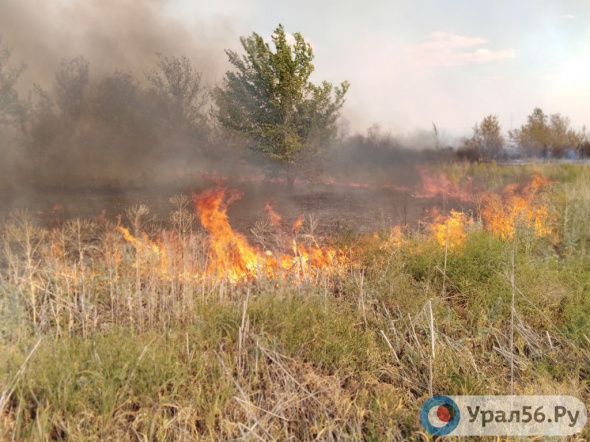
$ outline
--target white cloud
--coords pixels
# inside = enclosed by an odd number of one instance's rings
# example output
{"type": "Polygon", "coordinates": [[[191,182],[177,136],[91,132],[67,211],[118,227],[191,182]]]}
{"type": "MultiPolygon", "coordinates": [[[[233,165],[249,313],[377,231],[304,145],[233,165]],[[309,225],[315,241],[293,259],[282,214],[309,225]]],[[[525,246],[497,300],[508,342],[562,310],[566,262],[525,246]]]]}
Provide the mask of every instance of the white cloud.
{"type": "Polygon", "coordinates": [[[407,47],[406,51],[417,64],[428,66],[456,66],[474,63],[484,63],[514,58],[516,57],[516,51],[512,49],[493,50],[485,47],[474,48],[488,43],[488,39],[481,37],[470,37],[453,34],[454,33],[440,31],[429,34],[429,40],[413,46],[407,47]]]}
{"type": "Polygon", "coordinates": [[[454,61],[459,62],[469,63],[473,62],[478,63],[483,63],[500,60],[514,58],[516,57],[516,53],[513,49],[493,51],[485,48],[481,48],[471,52],[455,53],[452,58],[454,61]]]}
{"type": "Polygon", "coordinates": [[[577,17],[574,15],[569,13],[564,15],[563,14],[562,18],[570,20],[575,20],[577,17]]]}
{"type": "Polygon", "coordinates": [[[479,37],[467,37],[445,32],[434,32],[430,34],[431,39],[417,46],[420,48],[431,50],[448,50],[456,48],[465,48],[479,45],[487,43],[487,39],[479,37]]]}

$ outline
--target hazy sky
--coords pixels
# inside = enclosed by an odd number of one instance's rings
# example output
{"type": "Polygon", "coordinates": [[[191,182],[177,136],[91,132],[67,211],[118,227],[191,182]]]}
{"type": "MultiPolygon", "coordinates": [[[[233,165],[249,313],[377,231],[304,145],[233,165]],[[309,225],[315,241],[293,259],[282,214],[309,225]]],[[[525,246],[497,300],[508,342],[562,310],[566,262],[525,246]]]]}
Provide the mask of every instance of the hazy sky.
{"type": "Polygon", "coordinates": [[[183,14],[215,19],[223,17],[234,24],[239,35],[246,35],[254,31],[268,36],[280,21],[288,32],[300,32],[313,43],[315,51],[316,81],[327,79],[335,83],[345,79],[351,82],[345,113],[355,128],[362,129],[374,123],[394,132],[404,132],[417,127],[429,128],[434,121],[441,130],[458,134],[469,130],[474,123],[490,113],[498,115],[506,129],[522,124],[536,105],[549,113],[559,112],[570,117],[575,127],[590,123],[590,2],[586,0],[502,0],[498,1],[450,0],[375,0],[362,2],[353,0],[244,1],[208,1],[174,0],[174,10],[183,14]]]}
{"type": "Polygon", "coordinates": [[[300,32],[314,47],[316,70],[312,78],[316,82],[326,80],[337,83],[347,79],[351,84],[344,112],[354,131],[363,131],[375,122],[394,134],[411,132],[419,128],[430,129],[433,122],[447,135],[465,135],[474,123],[490,113],[498,115],[505,130],[522,124],[536,106],[548,113],[559,112],[570,117],[575,128],[590,123],[590,4],[587,0],[504,0],[491,1],[457,0],[382,0],[364,1],[300,0],[287,2],[260,0],[53,0],[0,0],[0,33],[18,56],[22,56],[30,67],[29,75],[34,76],[36,62],[42,67],[43,51],[54,38],[53,50],[71,56],[92,51],[95,45],[100,46],[100,61],[90,55],[91,68],[108,63],[109,57],[122,63],[158,51],[185,54],[195,61],[209,83],[220,80],[228,66],[223,48],[240,51],[239,37],[256,32],[266,37],[282,22],[288,32],[300,32]],[[126,47],[122,39],[133,39],[135,34],[142,43],[140,50],[126,47]],[[141,35],[152,32],[156,37],[167,36],[166,46],[158,43],[159,38],[146,38],[141,35]],[[36,55],[31,59],[32,48],[36,48],[36,55]],[[142,13],[149,8],[151,16],[142,13]]]}

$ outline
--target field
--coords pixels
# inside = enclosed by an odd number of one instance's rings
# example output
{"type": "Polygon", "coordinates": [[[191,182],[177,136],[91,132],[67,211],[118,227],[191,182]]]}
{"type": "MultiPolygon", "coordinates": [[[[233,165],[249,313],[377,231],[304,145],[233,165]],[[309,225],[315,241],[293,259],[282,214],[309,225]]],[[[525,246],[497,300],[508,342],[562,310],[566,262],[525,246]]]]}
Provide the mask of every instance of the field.
{"type": "MultiPolygon", "coordinates": [[[[590,349],[590,166],[573,164],[512,165],[448,163],[426,166],[410,189],[374,184],[298,184],[292,196],[268,182],[227,183],[226,188],[208,182],[175,194],[131,192],[124,195],[63,195],[27,200],[29,211],[20,210],[21,202],[13,199],[0,234],[0,440],[431,440],[418,421],[419,406],[433,394],[569,394],[589,403],[590,349]]],[[[588,427],[579,440],[590,439],[588,427]]]]}

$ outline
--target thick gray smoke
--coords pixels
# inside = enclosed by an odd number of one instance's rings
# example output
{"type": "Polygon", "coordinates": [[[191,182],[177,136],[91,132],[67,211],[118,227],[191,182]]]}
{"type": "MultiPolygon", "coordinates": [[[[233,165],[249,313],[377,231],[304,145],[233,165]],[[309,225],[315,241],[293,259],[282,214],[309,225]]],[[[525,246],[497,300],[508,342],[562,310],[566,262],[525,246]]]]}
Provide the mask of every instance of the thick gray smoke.
{"type": "MultiPolygon", "coordinates": [[[[208,180],[203,174],[233,178],[239,183],[273,191],[282,186],[261,184],[261,176],[267,172],[243,147],[245,142],[220,129],[212,116],[209,90],[230,66],[223,49],[239,49],[239,37],[247,33],[237,31],[232,18],[219,17],[202,21],[197,17],[180,19],[167,0],[0,0],[0,191],[0,214],[16,207],[31,207],[28,202],[35,200],[53,207],[53,202],[82,201],[71,205],[88,208],[86,215],[96,215],[105,207],[117,207],[112,213],[121,213],[125,205],[143,201],[130,196],[137,192],[170,196],[170,192],[192,189],[208,180]],[[19,96],[3,91],[7,74],[17,72],[20,61],[27,65],[13,88],[19,96]],[[2,47],[11,50],[10,58],[3,57],[2,47]]],[[[412,165],[423,160],[422,153],[407,148],[406,143],[374,130],[366,136],[339,137],[321,158],[310,158],[299,182],[325,185],[349,198],[352,185],[364,184],[371,189],[399,189],[416,179],[412,165]]],[[[427,139],[416,147],[429,147],[427,139]]]]}
{"type": "Polygon", "coordinates": [[[110,74],[115,68],[138,73],[143,72],[157,53],[176,55],[186,55],[206,77],[217,75],[225,70],[225,58],[222,50],[237,41],[236,31],[232,29],[231,20],[222,18],[207,22],[194,18],[189,28],[189,20],[181,21],[170,12],[168,0],[1,0],[0,5],[0,31],[4,41],[13,51],[13,58],[25,62],[28,66],[21,83],[25,84],[38,83],[48,88],[62,59],[70,59],[82,54],[90,63],[94,75],[110,74]]]}
{"type": "Polygon", "coordinates": [[[10,50],[10,58],[0,58],[0,84],[3,72],[9,74],[23,62],[26,66],[13,88],[19,95],[18,102],[11,94],[1,97],[8,105],[0,107],[0,116],[9,114],[12,124],[0,124],[3,184],[12,188],[42,188],[129,187],[170,180],[187,172],[178,167],[190,165],[195,175],[204,170],[234,167],[235,158],[212,147],[216,137],[207,121],[210,108],[209,88],[228,67],[224,49],[235,46],[239,36],[228,16],[202,21],[198,18],[180,17],[172,11],[172,2],[164,0],[3,0],[0,4],[0,49],[10,50]],[[196,93],[181,97],[175,95],[176,86],[187,79],[196,93]]]}

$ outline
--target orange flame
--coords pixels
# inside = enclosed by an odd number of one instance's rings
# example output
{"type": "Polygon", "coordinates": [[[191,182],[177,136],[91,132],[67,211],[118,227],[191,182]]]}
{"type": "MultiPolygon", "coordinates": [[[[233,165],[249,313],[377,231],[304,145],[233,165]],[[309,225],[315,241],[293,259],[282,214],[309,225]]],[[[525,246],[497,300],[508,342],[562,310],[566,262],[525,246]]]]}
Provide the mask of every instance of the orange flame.
{"type": "Polygon", "coordinates": [[[211,234],[209,272],[227,274],[230,280],[235,281],[251,276],[255,276],[262,261],[266,261],[255,248],[249,245],[247,239],[241,234],[234,232],[229,223],[227,213],[227,206],[242,195],[233,194],[228,201],[224,201],[226,192],[223,187],[210,189],[197,196],[193,196],[203,227],[211,234]]]}
{"type": "Polygon", "coordinates": [[[514,237],[518,225],[523,225],[532,229],[537,236],[545,237],[552,232],[549,226],[549,213],[546,205],[540,197],[542,191],[551,185],[551,181],[536,172],[528,183],[519,194],[517,184],[511,184],[505,187],[502,196],[494,194],[488,194],[484,197],[486,204],[482,212],[482,217],[487,229],[491,232],[505,239],[510,239],[514,237]]]}
{"type": "Polygon", "coordinates": [[[301,227],[303,222],[303,219],[300,215],[297,220],[293,223],[293,231],[296,235],[298,233],[301,227]]]}
{"type": "MultiPolygon", "coordinates": [[[[306,247],[293,240],[292,245],[292,254],[274,254],[269,251],[264,252],[249,244],[245,236],[233,230],[229,223],[227,212],[228,205],[240,196],[234,194],[226,201],[226,188],[219,187],[207,190],[199,195],[193,195],[194,202],[202,225],[210,234],[209,264],[207,271],[211,274],[227,275],[229,281],[236,282],[256,279],[261,276],[272,278],[277,277],[280,272],[290,272],[294,271],[304,276],[309,272],[328,267],[336,262],[337,253],[329,248],[321,249],[313,238],[314,246],[306,247]]],[[[274,213],[273,208],[267,209],[269,215],[274,213]]],[[[275,220],[280,221],[280,216],[275,214],[275,220]]]]}
{"type": "Polygon", "coordinates": [[[397,248],[401,247],[404,242],[404,234],[402,226],[398,225],[390,228],[389,233],[387,237],[379,247],[383,250],[391,248],[397,248]]]}
{"type": "Polygon", "coordinates": [[[426,168],[422,167],[417,168],[421,178],[421,189],[413,193],[413,196],[417,198],[432,198],[440,196],[457,199],[464,201],[471,201],[473,197],[473,193],[470,180],[468,182],[466,188],[463,188],[457,180],[449,178],[445,173],[441,172],[435,175],[431,174],[426,168]]]}
{"type": "Polygon", "coordinates": [[[117,226],[117,230],[123,234],[125,240],[134,245],[138,249],[147,247],[157,254],[165,254],[165,249],[161,248],[161,245],[157,244],[157,243],[150,240],[145,232],[142,232],[143,237],[142,240],[139,240],[132,235],[127,228],[121,226],[117,226]]]}
{"type": "Polygon", "coordinates": [[[437,215],[430,227],[433,236],[440,245],[447,246],[449,250],[456,249],[464,244],[466,237],[466,226],[472,223],[472,219],[470,218],[464,213],[451,210],[449,216],[441,215],[437,215]]]}
{"type": "Polygon", "coordinates": [[[117,225],[117,230],[123,234],[124,239],[135,247],[140,256],[145,257],[151,256],[156,257],[159,264],[159,270],[161,274],[166,274],[169,267],[169,258],[165,248],[161,242],[155,242],[149,239],[148,235],[144,232],[142,232],[142,238],[139,239],[132,235],[127,228],[117,225]]]}
{"type": "Polygon", "coordinates": [[[277,227],[280,225],[281,217],[281,216],[276,213],[270,203],[266,203],[265,208],[268,214],[270,221],[273,226],[277,227]]]}

